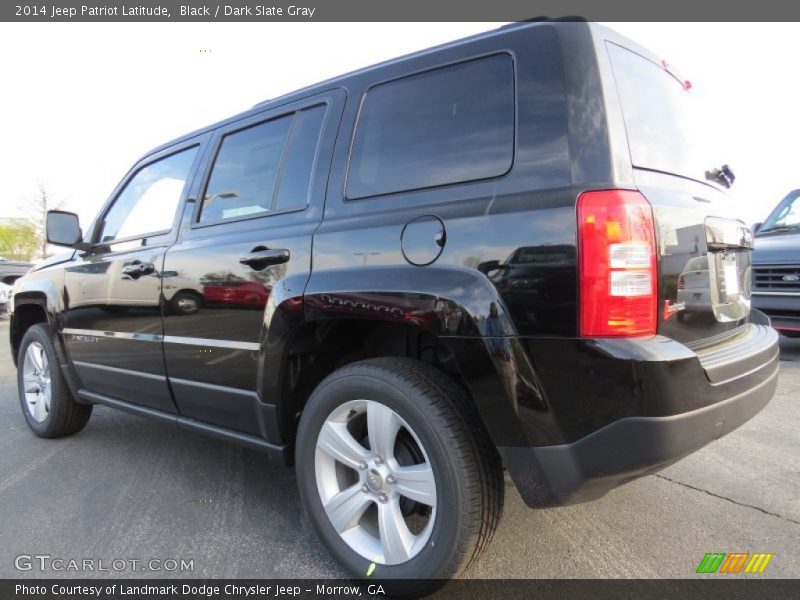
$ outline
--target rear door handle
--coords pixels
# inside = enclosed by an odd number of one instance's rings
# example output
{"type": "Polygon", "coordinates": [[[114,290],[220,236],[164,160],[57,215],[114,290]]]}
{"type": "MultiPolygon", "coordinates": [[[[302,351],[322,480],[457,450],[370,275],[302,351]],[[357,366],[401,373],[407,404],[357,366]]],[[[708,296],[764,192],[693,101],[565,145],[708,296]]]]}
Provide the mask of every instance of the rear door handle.
{"type": "Polygon", "coordinates": [[[250,266],[254,268],[264,268],[267,266],[282,264],[288,262],[290,257],[290,252],[286,249],[269,249],[257,248],[252,250],[249,254],[240,257],[239,262],[250,266]]]}
{"type": "Polygon", "coordinates": [[[150,263],[143,263],[139,261],[134,261],[134,262],[123,266],[121,271],[123,275],[128,275],[135,278],[140,276],[152,274],[155,270],[154,264],[150,263]]]}

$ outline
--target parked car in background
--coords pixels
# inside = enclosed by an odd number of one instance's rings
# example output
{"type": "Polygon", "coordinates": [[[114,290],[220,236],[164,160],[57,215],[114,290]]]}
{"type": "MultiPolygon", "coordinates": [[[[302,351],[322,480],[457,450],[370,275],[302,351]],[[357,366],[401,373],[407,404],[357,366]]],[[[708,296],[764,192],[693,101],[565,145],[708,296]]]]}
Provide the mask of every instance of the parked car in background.
{"type": "Polygon", "coordinates": [[[4,283],[0,283],[0,318],[5,317],[9,309],[11,301],[12,301],[13,287],[4,283]]]}
{"type": "Polygon", "coordinates": [[[752,256],[753,265],[752,306],[771,317],[773,327],[785,335],[791,337],[800,337],[800,188],[790,192],[777,206],[762,224],[756,225],[755,246],[752,256]]]}
{"type": "Polygon", "coordinates": [[[0,283],[11,285],[18,279],[29,271],[33,267],[32,263],[13,261],[0,257],[0,283]]]}
{"type": "Polygon", "coordinates": [[[48,242],[72,248],[72,253],[39,266],[16,285],[10,340],[16,362],[21,410],[33,433],[45,438],[77,433],[98,403],[246,445],[296,468],[299,496],[318,535],[352,575],[391,582],[417,594],[459,574],[487,548],[503,509],[504,466],[529,507],[588,502],[637,477],[654,473],[738,427],[759,412],[774,395],[778,369],[778,335],[750,305],[749,280],[752,237],[725,194],[734,176],[693,142],[697,131],[687,126],[695,106],[689,86],[652,53],[596,23],[521,23],[391,61],[300,90],[163,145],[138,161],[82,236],[76,214],[48,212],[48,242]],[[700,293],[679,301],[679,277],[700,293]]]}

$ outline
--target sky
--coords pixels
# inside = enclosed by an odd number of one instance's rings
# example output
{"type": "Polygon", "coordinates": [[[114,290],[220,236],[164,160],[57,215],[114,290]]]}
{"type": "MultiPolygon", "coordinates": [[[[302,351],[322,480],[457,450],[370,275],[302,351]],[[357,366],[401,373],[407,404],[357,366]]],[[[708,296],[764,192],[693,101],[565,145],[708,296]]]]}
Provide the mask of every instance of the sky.
{"type": "MultiPolygon", "coordinates": [[[[85,227],[132,164],[148,150],[174,138],[247,109],[258,102],[367,65],[500,26],[496,23],[100,23],[1,23],[0,32],[0,182],[0,218],[26,216],[41,184],[60,207],[78,213],[85,227]]],[[[692,90],[713,125],[727,162],[738,176],[730,197],[748,223],[762,220],[789,190],[800,187],[800,122],[797,36],[799,24],[725,23],[617,23],[608,25],[666,59],[693,86],[692,90]]]]}

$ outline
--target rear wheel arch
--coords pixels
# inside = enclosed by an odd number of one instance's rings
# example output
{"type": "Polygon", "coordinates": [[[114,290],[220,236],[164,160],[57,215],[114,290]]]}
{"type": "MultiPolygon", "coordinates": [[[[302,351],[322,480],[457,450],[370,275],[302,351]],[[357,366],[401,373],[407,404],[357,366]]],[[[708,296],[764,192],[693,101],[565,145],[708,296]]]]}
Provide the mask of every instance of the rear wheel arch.
{"type": "Polygon", "coordinates": [[[298,422],[306,403],[317,386],[329,375],[338,369],[352,363],[371,358],[400,357],[416,359],[434,368],[463,388],[468,396],[472,399],[467,382],[445,340],[428,331],[416,326],[372,320],[342,319],[335,320],[307,322],[296,331],[287,345],[280,374],[279,399],[276,409],[279,429],[286,440],[293,441],[297,431],[298,422]]]}
{"type": "Polygon", "coordinates": [[[478,336],[441,336],[428,329],[386,318],[382,319],[326,319],[307,321],[296,328],[286,343],[280,358],[280,366],[262,381],[277,381],[265,398],[275,398],[275,416],[280,443],[294,443],[299,419],[306,402],[320,382],[336,369],[360,360],[392,356],[414,358],[434,367],[463,387],[471,400],[471,404],[497,447],[530,445],[530,441],[522,426],[520,416],[521,407],[536,414],[543,423],[542,435],[546,435],[550,416],[549,403],[539,377],[521,341],[513,337],[485,338],[478,336]]]}
{"type": "Polygon", "coordinates": [[[510,312],[498,290],[487,274],[492,272],[489,264],[481,263],[476,269],[453,265],[422,268],[408,265],[402,267],[348,268],[313,272],[303,295],[306,317],[311,319],[360,318],[409,322],[443,336],[466,336],[517,335],[517,330],[510,312]]]}

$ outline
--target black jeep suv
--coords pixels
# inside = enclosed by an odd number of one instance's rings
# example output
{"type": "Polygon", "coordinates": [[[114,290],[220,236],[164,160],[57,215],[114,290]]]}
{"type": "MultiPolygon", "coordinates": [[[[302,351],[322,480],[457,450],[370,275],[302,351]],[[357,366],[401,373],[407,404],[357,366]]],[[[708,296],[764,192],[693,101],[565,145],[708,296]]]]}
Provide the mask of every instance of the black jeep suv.
{"type": "Polygon", "coordinates": [[[381,64],[265,102],[244,113],[156,148],[136,163],[83,236],[74,214],[50,213],[49,241],[74,249],[17,281],[11,338],[23,413],[33,432],[45,438],[77,432],[98,403],[246,445],[296,468],[301,501],[330,551],[357,577],[435,579],[455,576],[486,547],[502,511],[505,468],[530,507],[589,501],[627,481],[657,471],[736,428],[763,409],[775,391],[778,367],[777,336],[766,317],[750,309],[750,231],[731,213],[724,189],[731,183],[693,144],[691,86],[647,51],[597,25],[574,22],[538,22],[511,26],[381,64]]]}

